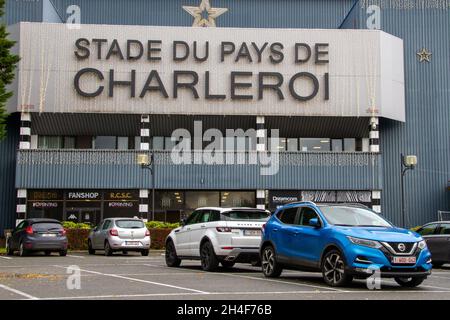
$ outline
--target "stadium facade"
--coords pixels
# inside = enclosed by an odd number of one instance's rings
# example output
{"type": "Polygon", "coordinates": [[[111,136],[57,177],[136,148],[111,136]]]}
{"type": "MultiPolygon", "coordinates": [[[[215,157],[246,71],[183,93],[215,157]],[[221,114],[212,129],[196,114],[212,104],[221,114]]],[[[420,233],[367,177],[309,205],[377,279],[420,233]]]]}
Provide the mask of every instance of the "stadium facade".
{"type": "Polygon", "coordinates": [[[0,218],[2,230],[27,217],[49,217],[65,220],[95,223],[106,217],[140,216],[146,219],[175,222],[199,206],[255,206],[272,210],[283,203],[302,200],[321,202],[357,202],[371,207],[395,223],[413,226],[436,219],[438,211],[450,211],[448,184],[450,177],[450,107],[449,77],[450,1],[373,1],[327,0],[315,1],[225,0],[203,1],[48,0],[44,1],[8,1],[4,18],[21,59],[12,89],[15,93],[9,104],[8,137],[0,143],[0,218]],[[418,166],[404,177],[406,220],[401,214],[401,154],[417,154],[418,166]],[[153,156],[153,171],[146,170],[136,163],[140,154],[153,156]]]}

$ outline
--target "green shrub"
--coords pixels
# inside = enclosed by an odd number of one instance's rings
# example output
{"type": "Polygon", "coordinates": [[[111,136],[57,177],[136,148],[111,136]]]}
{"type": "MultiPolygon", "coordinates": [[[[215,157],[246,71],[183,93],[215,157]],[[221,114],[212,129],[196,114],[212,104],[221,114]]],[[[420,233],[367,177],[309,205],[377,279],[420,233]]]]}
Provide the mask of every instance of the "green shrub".
{"type": "Polygon", "coordinates": [[[410,229],[410,230],[415,232],[421,228],[421,226],[417,226],[410,229]]]}
{"type": "Polygon", "coordinates": [[[158,221],[150,221],[146,223],[146,227],[149,229],[174,229],[179,227],[181,225],[178,223],[169,223],[158,221]]]}
{"type": "Polygon", "coordinates": [[[6,254],[6,248],[0,248],[0,254],[6,254]]]}
{"type": "Polygon", "coordinates": [[[91,225],[86,223],[77,223],[70,221],[64,221],[62,224],[65,229],[91,229],[91,225]]]}

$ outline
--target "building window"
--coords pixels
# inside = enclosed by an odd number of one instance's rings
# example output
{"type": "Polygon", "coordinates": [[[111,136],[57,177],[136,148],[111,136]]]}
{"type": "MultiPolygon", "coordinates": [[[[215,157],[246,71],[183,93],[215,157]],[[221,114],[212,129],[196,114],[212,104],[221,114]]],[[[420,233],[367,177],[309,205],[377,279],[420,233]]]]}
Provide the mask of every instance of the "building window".
{"type": "Polygon", "coordinates": [[[94,149],[105,149],[103,150],[109,149],[113,150],[116,149],[117,137],[113,136],[96,136],[94,142],[94,149]]]}
{"type": "Polygon", "coordinates": [[[76,140],[75,137],[71,137],[67,136],[65,137],[64,138],[64,144],[63,148],[66,149],[75,149],[76,140]]]}
{"type": "Polygon", "coordinates": [[[300,141],[300,151],[305,152],[324,152],[331,151],[331,140],[327,138],[301,138],[300,141]]]}
{"type": "Polygon", "coordinates": [[[220,192],[210,191],[193,191],[189,192],[186,192],[186,208],[191,209],[195,209],[201,207],[218,207],[220,204],[220,192]]]}
{"type": "Polygon", "coordinates": [[[129,138],[127,137],[118,137],[117,140],[117,149],[120,150],[128,150],[129,148],[129,138]]]}
{"type": "Polygon", "coordinates": [[[76,139],[76,149],[92,149],[93,140],[91,136],[78,136],[76,139]]]}
{"type": "Polygon", "coordinates": [[[153,140],[152,148],[155,150],[164,150],[164,137],[153,137],[152,142],[153,140]]]}
{"type": "Polygon", "coordinates": [[[61,149],[62,147],[62,137],[58,136],[39,136],[38,139],[38,149],[61,149]]]}
{"type": "Polygon", "coordinates": [[[248,192],[228,191],[224,191],[220,193],[221,201],[220,207],[255,207],[256,205],[256,196],[255,192],[248,192]]]}
{"type": "Polygon", "coordinates": [[[298,142],[299,142],[297,138],[288,138],[287,141],[287,151],[291,152],[295,152],[298,151],[298,142]]]}
{"type": "Polygon", "coordinates": [[[356,139],[353,139],[348,138],[344,139],[344,151],[347,152],[355,152],[356,150],[356,139]]]}
{"type": "Polygon", "coordinates": [[[340,139],[332,139],[331,142],[331,151],[336,152],[342,152],[343,150],[343,141],[340,139]]]}

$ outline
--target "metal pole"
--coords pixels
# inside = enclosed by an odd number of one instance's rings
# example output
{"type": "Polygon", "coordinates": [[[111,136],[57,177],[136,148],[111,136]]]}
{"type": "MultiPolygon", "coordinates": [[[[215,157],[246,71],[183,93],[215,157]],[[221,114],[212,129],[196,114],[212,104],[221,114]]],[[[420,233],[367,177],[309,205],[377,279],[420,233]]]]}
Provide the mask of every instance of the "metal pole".
{"type": "Polygon", "coordinates": [[[401,155],[401,202],[402,220],[402,226],[405,227],[405,205],[404,184],[404,171],[403,167],[404,165],[403,161],[404,157],[402,153],[401,155]]]}
{"type": "Polygon", "coordinates": [[[152,155],[152,171],[151,169],[152,177],[152,220],[156,219],[155,218],[155,163],[154,152],[152,155]]]}

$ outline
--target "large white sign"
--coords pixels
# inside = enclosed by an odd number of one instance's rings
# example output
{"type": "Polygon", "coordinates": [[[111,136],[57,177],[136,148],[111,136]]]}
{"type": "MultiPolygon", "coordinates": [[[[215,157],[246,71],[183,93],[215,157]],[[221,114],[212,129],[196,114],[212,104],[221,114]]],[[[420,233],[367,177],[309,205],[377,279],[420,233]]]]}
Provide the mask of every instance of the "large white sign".
{"type": "Polygon", "coordinates": [[[78,30],[70,30],[64,24],[22,23],[11,31],[18,40],[21,59],[16,89],[17,93],[10,109],[37,112],[172,114],[251,115],[300,116],[379,116],[404,121],[405,113],[403,51],[402,40],[380,31],[358,30],[286,29],[253,29],[84,25],[78,30]]]}

